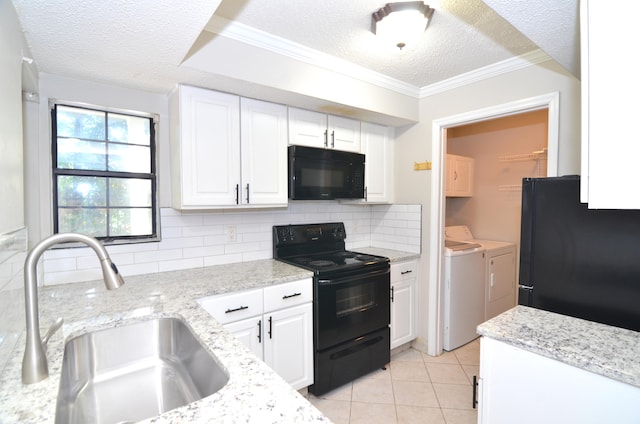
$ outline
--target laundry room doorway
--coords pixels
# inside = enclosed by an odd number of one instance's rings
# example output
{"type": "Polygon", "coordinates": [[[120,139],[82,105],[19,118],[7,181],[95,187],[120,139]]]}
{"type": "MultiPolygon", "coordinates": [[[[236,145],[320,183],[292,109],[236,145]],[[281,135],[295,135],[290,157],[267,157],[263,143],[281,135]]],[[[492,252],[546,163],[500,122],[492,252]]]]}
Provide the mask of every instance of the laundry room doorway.
{"type": "MultiPolygon", "coordinates": [[[[482,214],[492,214],[491,208],[487,211],[476,203],[492,202],[486,194],[471,196],[466,201],[450,202],[445,195],[447,178],[445,162],[451,136],[451,153],[476,155],[485,181],[478,189],[482,191],[491,190],[494,197],[500,197],[505,200],[505,213],[511,223],[504,228],[510,228],[504,236],[490,228],[498,228],[491,222],[502,218],[491,216],[484,228],[481,223],[477,237],[484,236],[495,239],[512,238],[519,230],[519,208],[521,173],[532,174],[523,176],[557,176],[558,160],[559,92],[548,94],[443,118],[433,121],[433,134],[432,157],[434,162],[431,192],[440,194],[433,196],[431,207],[429,258],[432,265],[429,272],[429,300],[427,350],[430,355],[437,355],[442,352],[443,340],[443,329],[444,227],[458,220],[469,220],[467,225],[484,220],[482,214]],[[531,121],[527,125],[540,126],[546,114],[546,151],[541,138],[520,148],[515,140],[511,145],[505,140],[483,150],[480,136],[472,133],[488,133],[487,140],[492,138],[491,132],[509,131],[508,125],[519,127],[518,121],[531,121]],[[476,138],[476,146],[467,146],[471,134],[476,138]],[[499,129],[501,123],[506,123],[505,128],[499,129]],[[532,155],[530,160],[523,155],[532,155]],[[523,171],[521,167],[530,167],[523,171]]],[[[474,191],[478,185],[474,183],[474,191]]]]}

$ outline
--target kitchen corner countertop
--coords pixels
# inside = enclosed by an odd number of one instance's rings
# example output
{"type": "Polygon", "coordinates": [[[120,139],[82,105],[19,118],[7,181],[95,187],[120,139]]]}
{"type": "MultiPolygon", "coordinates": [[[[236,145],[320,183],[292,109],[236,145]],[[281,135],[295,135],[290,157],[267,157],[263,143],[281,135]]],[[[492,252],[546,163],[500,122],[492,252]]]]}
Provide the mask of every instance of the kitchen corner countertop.
{"type": "Polygon", "coordinates": [[[195,301],[200,298],[221,293],[262,287],[312,277],[312,272],[273,260],[264,260],[136,276],[124,276],[125,286],[109,292],[101,281],[46,287],[39,289],[40,323],[43,335],[57,317],[64,317],[64,326],[49,341],[47,351],[50,377],[38,383],[27,385],[21,384],[21,365],[24,348],[24,333],[17,343],[12,356],[0,376],[0,423],[53,423],[65,341],[70,337],[90,331],[157,317],[177,317],[183,319],[226,369],[230,376],[228,383],[219,391],[198,401],[143,421],[145,423],[240,423],[317,423],[330,421],[288,384],[232,336],[195,301]]]}
{"type": "Polygon", "coordinates": [[[478,326],[478,334],[509,344],[515,347],[528,351],[634,386],[640,387],[640,332],[620,328],[524,306],[516,306],[510,310],[478,326]]]}
{"type": "Polygon", "coordinates": [[[407,252],[387,249],[374,247],[367,247],[363,248],[358,248],[348,249],[356,252],[380,256],[389,257],[390,263],[406,261],[420,258],[420,254],[416,253],[407,252]]]}

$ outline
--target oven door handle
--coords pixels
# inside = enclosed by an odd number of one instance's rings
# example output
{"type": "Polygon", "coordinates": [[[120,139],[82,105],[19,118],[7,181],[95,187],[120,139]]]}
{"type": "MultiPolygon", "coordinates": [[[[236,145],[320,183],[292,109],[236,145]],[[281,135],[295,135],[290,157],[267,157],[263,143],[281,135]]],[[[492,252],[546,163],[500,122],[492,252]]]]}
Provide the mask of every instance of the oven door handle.
{"type": "Polygon", "coordinates": [[[385,270],[378,270],[365,273],[359,273],[350,275],[345,277],[329,278],[322,278],[318,280],[318,285],[327,285],[344,284],[350,282],[379,276],[383,276],[390,273],[388,268],[385,270]]]}

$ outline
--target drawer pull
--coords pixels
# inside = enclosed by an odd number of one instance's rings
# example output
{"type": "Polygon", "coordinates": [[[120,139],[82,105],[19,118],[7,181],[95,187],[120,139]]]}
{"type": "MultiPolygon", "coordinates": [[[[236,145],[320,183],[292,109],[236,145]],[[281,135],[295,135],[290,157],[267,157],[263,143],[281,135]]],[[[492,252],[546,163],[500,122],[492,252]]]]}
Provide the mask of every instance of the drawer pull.
{"type": "Polygon", "coordinates": [[[302,295],[302,293],[293,293],[295,294],[288,295],[284,295],[282,298],[283,300],[302,295]]]}
{"type": "Polygon", "coordinates": [[[412,270],[408,270],[406,271],[401,271],[401,275],[406,275],[404,274],[412,273],[412,270]]]}
{"type": "Polygon", "coordinates": [[[247,306],[240,306],[240,307],[233,309],[227,309],[225,312],[225,314],[239,311],[244,310],[250,308],[247,306]]]}

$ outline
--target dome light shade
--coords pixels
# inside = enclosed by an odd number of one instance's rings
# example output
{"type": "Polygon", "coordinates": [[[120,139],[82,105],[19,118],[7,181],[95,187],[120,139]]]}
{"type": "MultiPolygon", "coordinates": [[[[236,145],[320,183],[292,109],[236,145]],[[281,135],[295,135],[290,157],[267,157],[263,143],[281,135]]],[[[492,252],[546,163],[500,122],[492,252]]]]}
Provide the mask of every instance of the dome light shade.
{"type": "Polygon", "coordinates": [[[434,10],[420,1],[412,1],[408,2],[388,3],[385,6],[372,14],[372,31],[378,36],[392,43],[401,49],[410,44],[415,43],[426,29],[433,14],[434,10]]]}

